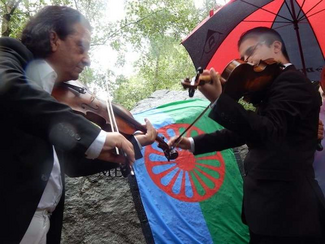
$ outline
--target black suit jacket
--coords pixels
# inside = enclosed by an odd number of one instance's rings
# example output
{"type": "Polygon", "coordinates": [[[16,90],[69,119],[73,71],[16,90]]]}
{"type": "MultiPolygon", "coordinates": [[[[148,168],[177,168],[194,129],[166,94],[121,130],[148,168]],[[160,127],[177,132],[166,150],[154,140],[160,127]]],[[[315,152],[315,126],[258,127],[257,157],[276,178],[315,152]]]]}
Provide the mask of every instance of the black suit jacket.
{"type": "MultiPolygon", "coordinates": [[[[24,70],[33,57],[29,50],[17,40],[10,38],[0,38],[0,106],[1,110],[0,117],[0,150],[1,154],[0,171],[0,243],[18,244],[26,231],[38,205],[50,175],[53,165],[53,144],[58,155],[62,173],[63,184],[64,186],[64,172],[72,176],[78,176],[92,174],[115,167],[116,164],[94,160],[88,160],[84,158],[85,152],[99,133],[100,129],[81,116],[73,112],[69,107],[58,102],[47,93],[37,88],[25,76],[24,70]]],[[[48,237],[48,243],[60,243],[64,198],[64,192],[59,204],[51,217],[51,225],[48,237]]]]}
{"type": "Polygon", "coordinates": [[[210,134],[202,135],[195,137],[195,154],[235,147],[247,143],[249,150],[244,162],[245,169],[243,207],[243,219],[248,225],[251,231],[257,234],[276,236],[320,236],[325,227],[324,222],[325,202],[321,191],[315,178],[312,164],[317,144],[317,135],[319,112],[321,101],[318,93],[307,79],[292,66],[288,66],[273,82],[267,92],[257,112],[247,111],[234,100],[225,94],[221,95],[209,116],[227,129],[210,134]]]}

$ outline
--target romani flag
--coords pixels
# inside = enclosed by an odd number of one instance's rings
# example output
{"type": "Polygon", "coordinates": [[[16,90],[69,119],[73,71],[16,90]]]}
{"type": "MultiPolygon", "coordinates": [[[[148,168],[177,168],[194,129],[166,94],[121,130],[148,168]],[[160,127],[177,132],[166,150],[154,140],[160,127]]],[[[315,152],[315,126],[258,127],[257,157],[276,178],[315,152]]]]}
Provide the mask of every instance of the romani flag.
{"type": "MultiPolygon", "coordinates": [[[[248,228],[241,222],[242,194],[242,179],[234,153],[232,149],[195,156],[187,151],[178,149],[179,157],[168,162],[158,144],[155,143],[142,149],[144,157],[135,162],[134,169],[144,209],[148,219],[152,234],[155,243],[200,243],[235,244],[248,243],[249,237],[248,228]]],[[[174,135],[178,135],[188,127],[194,120],[208,105],[207,101],[195,99],[171,103],[133,115],[139,122],[147,117],[158,131],[159,135],[167,140],[174,135]]],[[[208,117],[209,111],[186,133],[187,137],[222,129],[221,126],[208,117]]]]}

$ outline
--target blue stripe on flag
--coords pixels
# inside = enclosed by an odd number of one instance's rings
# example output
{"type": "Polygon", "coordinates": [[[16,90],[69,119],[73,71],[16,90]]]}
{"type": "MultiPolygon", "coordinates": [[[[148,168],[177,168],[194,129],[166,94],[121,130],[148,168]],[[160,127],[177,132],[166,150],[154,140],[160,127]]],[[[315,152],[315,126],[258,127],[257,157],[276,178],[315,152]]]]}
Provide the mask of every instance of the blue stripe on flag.
{"type": "MultiPolygon", "coordinates": [[[[153,182],[148,173],[145,164],[143,157],[135,162],[134,168],[142,201],[147,215],[154,239],[156,243],[213,243],[212,239],[200,207],[199,203],[183,202],[173,198],[163,191],[153,182]]],[[[166,114],[160,112],[156,109],[152,109],[133,116],[141,123],[144,123],[144,118],[148,118],[155,128],[159,128],[175,122],[166,114]]],[[[155,170],[159,173],[159,166],[155,170]]],[[[142,153],[144,153],[144,149],[142,149],[142,153]]],[[[167,181],[169,179],[163,179],[167,181]]]]}

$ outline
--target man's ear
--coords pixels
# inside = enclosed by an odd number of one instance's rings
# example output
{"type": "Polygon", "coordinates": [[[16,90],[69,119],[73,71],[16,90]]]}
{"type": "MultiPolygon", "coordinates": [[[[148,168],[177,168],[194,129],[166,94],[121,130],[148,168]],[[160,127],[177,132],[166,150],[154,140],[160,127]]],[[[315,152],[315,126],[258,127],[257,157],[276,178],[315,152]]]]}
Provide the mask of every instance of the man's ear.
{"type": "Polygon", "coordinates": [[[56,32],[52,31],[50,33],[50,40],[51,48],[52,52],[56,52],[59,46],[60,39],[59,38],[56,32]]]}
{"type": "Polygon", "coordinates": [[[274,41],[273,44],[273,46],[275,54],[280,54],[278,53],[282,52],[282,43],[279,41],[274,41]]]}

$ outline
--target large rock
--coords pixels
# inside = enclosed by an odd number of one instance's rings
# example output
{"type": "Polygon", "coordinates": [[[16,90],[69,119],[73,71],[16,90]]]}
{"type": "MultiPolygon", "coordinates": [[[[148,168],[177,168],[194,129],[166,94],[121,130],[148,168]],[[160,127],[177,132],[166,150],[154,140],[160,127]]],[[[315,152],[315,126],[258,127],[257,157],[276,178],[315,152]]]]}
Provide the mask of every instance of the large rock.
{"type": "Polygon", "coordinates": [[[127,243],[146,243],[143,236],[140,223],[135,210],[128,183],[126,178],[107,176],[103,174],[98,174],[89,177],[71,178],[67,178],[66,185],[67,190],[66,195],[66,204],[64,218],[63,238],[62,243],[69,244],[79,244],[84,243],[101,244],[108,243],[112,244],[127,243]]]}
{"type": "Polygon", "coordinates": [[[178,91],[172,90],[174,91],[166,90],[159,90],[154,92],[151,96],[141,101],[136,105],[134,109],[131,110],[132,113],[136,113],[144,111],[165,104],[173,102],[178,101],[193,99],[197,98],[206,100],[206,99],[199,91],[195,92],[193,98],[189,98],[188,91],[178,91]]]}

